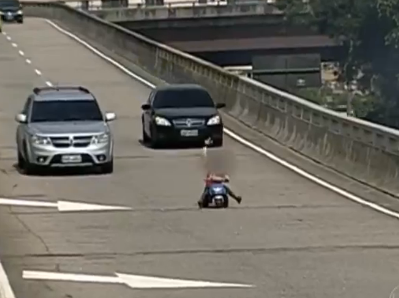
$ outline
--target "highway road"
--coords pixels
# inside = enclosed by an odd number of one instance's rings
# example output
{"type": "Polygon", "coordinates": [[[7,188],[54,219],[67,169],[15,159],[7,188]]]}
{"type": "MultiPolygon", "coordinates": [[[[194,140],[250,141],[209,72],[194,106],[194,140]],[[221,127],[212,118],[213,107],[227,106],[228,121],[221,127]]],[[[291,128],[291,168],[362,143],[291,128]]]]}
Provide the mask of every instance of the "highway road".
{"type": "MultiPolygon", "coordinates": [[[[137,82],[40,19],[27,19],[24,25],[5,24],[6,35],[0,35],[0,189],[2,197],[21,200],[54,202],[62,200],[131,207],[133,210],[94,212],[84,211],[67,213],[51,208],[0,206],[0,258],[17,298],[79,298],[140,297],[144,298],[173,297],[263,298],[268,297],[303,298],[307,297],[342,298],[387,297],[399,282],[399,221],[351,202],[299,176],[238,143],[227,138],[224,149],[234,154],[236,171],[232,175],[232,187],[244,195],[243,203],[224,210],[197,210],[196,201],[202,189],[201,149],[154,150],[141,146],[140,106],[150,91],[147,87],[137,82]],[[15,169],[16,158],[14,138],[16,124],[13,120],[32,88],[46,83],[77,84],[89,87],[98,98],[104,110],[116,112],[120,118],[112,124],[116,142],[116,161],[114,175],[80,174],[28,177],[21,174],[15,169]],[[159,282],[148,282],[146,289],[131,289],[133,283],[116,281],[116,273],[163,277],[176,280],[181,279],[253,285],[245,288],[204,288],[205,284],[195,289],[153,289],[159,282]],[[37,271],[61,273],[63,281],[49,280],[50,274],[42,273],[43,280],[39,280],[37,271]],[[83,282],[82,274],[90,275],[91,284],[83,282]]],[[[136,279],[133,286],[144,286],[144,281],[136,279]]]]}

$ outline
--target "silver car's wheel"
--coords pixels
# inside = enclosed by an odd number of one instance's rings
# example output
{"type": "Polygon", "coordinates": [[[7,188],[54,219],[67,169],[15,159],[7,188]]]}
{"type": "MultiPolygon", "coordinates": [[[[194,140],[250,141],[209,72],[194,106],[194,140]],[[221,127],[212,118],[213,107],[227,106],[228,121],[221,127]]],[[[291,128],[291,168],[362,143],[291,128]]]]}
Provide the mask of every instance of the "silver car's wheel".
{"type": "Polygon", "coordinates": [[[18,149],[18,168],[20,169],[24,169],[25,163],[24,159],[20,151],[18,149]]]}
{"type": "Polygon", "coordinates": [[[109,174],[113,173],[114,169],[114,164],[112,159],[111,161],[101,166],[101,173],[104,174],[109,174]]]}

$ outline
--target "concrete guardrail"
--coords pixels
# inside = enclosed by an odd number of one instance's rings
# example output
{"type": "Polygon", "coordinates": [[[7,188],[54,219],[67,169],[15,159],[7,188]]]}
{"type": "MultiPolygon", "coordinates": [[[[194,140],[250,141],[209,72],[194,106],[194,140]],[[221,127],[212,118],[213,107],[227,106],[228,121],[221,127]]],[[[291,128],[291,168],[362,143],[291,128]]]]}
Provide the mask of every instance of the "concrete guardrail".
{"type": "Polygon", "coordinates": [[[325,109],[293,95],[278,90],[247,78],[243,78],[230,73],[212,64],[159,43],[110,23],[83,11],[79,11],[59,3],[29,3],[25,4],[25,15],[51,19],[107,52],[114,58],[122,63],[126,61],[169,83],[197,83],[207,88],[217,101],[227,103],[226,112],[247,125],[291,148],[323,164],[394,195],[399,195],[398,173],[399,169],[399,131],[347,117],[325,109]]]}
{"type": "MultiPolygon", "coordinates": [[[[130,8],[135,9],[142,8],[140,9],[147,8],[159,7],[168,8],[191,7],[223,6],[227,4],[227,0],[206,0],[206,2],[199,2],[199,0],[164,0],[164,5],[157,5],[146,4],[146,0],[113,0],[109,1],[95,0],[61,0],[60,2],[77,9],[91,10],[93,11],[105,9],[123,9],[130,8]]],[[[252,0],[255,1],[262,1],[260,0],[252,0]]],[[[55,2],[53,1],[47,1],[50,2],[55,2]]]]}
{"type": "Polygon", "coordinates": [[[161,6],[137,8],[112,8],[97,10],[93,10],[91,13],[100,17],[105,20],[112,22],[138,21],[143,20],[181,19],[206,18],[226,17],[249,16],[282,15],[282,12],[277,9],[274,5],[269,4],[265,3],[245,3],[230,5],[231,4],[223,5],[192,6],[184,7],[177,7],[171,8],[167,6],[161,6]]]}

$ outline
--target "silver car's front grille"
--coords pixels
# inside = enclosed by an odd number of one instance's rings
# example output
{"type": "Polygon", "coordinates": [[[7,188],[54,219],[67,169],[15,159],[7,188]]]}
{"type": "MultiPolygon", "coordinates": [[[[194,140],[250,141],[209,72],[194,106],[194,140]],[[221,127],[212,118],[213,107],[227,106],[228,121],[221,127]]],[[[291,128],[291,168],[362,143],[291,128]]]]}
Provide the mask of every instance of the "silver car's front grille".
{"type": "Polygon", "coordinates": [[[181,128],[193,128],[200,127],[205,125],[205,119],[193,118],[182,118],[173,120],[174,127],[181,128]]]}
{"type": "Polygon", "coordinates": [[[54,147],[61,148],[67,148],[71,147],[82,148],[87,147],[91,144],[92,136],[72,136],[70,137],[50,137],[50,139],[54,147]]]}

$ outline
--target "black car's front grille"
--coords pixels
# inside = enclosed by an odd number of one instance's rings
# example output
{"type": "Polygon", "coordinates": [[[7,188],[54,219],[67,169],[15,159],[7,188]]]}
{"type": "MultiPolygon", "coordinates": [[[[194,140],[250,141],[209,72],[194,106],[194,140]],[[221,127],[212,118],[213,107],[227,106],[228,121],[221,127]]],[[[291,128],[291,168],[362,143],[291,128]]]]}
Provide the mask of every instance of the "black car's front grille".
{"type": "Polygon", "coordinates": [[[174,119],[173,121],[173,125],[178,128],[192,128],[201,127],[205,125],[205,119],[197,118],[181,118],[177,119],[174,119]]]}

